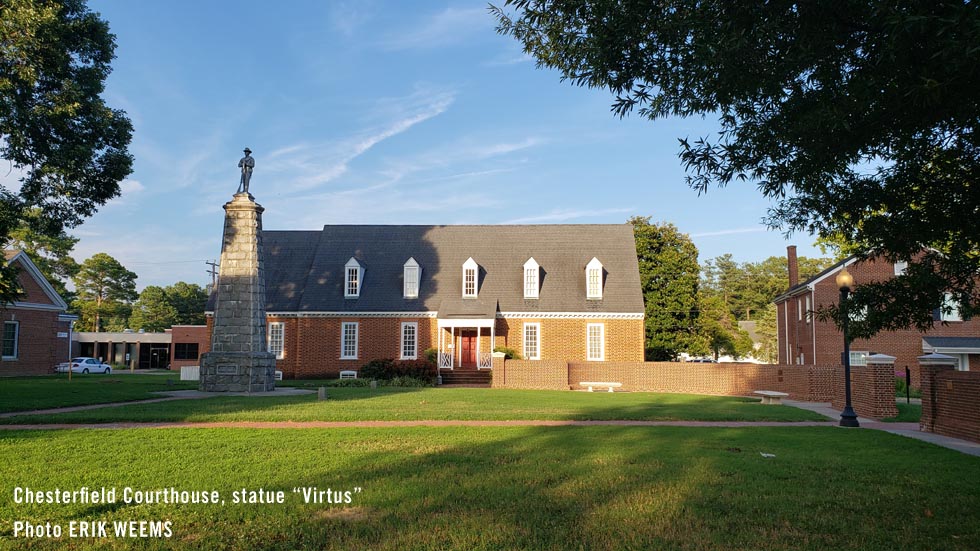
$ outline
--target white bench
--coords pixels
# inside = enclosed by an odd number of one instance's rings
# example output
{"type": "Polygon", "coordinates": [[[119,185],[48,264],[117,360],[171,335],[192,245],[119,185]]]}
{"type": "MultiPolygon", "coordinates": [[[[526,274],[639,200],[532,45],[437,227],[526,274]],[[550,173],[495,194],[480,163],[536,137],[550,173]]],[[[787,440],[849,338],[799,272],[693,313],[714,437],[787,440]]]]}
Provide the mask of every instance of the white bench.
{"type": "Polygon", "coordinates": [[[275,370],[274,373],[274,379],[277,381],[282,381],[283,379],[283,372],[280,370],[275,370]]]}
{"type": "Polygon", "coordinates": [[[622,384],[618,382],[580,382],[579,385],[587,387],[588,392],[594,392],[594,387],[603,388],[607,388],[609,392],[614,392],[613,388],[618,388],[622,386],[622,384]]]}
{"type": "Polygon", "coordinates": [[[782,405],[781,398],[789,397],[788,393],[773,391],[762,390],[760,391],[754,391],[754,394],[760,395],[762,398],[762,404],[773,405],[782,405]]]}
{"type": "Polygon", "coordinates": [[[344,371],[340,371],[340,379],[356,379],[357,377],[357,371],[351,370],[342,370],[344,371]]]}

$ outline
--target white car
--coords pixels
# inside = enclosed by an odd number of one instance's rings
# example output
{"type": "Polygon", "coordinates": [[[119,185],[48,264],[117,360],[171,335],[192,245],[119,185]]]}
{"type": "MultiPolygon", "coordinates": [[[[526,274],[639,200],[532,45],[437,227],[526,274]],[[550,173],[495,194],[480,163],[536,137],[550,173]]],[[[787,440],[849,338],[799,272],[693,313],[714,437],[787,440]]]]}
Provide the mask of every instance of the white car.
{"type": "Polygon", "coordinates": [[[72,373],[96,373],[111,374],[111,366],[101,362],[98,358],[82,357],[72,358],[71,362],[65,362],[58,365],[55,370],[58,373],[66,373],[70,367],[72,373]]]}

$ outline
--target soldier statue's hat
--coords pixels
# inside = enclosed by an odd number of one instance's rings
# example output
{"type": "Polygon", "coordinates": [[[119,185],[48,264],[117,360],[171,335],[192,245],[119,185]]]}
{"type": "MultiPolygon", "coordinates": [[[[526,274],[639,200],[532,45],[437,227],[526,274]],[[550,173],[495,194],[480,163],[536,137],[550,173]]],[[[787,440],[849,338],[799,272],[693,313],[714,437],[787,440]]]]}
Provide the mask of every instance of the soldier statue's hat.
{"type": "Polygon", "coordinates": [[[247,146],[243,151],[246,153],[251,153],[251,151],[247,146]]]}

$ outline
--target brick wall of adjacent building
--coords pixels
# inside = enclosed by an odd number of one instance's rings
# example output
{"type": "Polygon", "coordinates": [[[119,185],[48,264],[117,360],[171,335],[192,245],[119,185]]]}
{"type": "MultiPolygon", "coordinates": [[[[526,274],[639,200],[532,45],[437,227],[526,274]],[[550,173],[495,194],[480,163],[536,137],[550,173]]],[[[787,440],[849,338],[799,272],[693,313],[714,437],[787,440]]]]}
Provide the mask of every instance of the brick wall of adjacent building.
{"type": "MultiPolygon", "coordinates": [[[[839,303],[840,292],[835,282],[836,272],[817,284],[813,292],[790,298],[777,305],[777,315],[780,363],[797,363],[801,355],[804,365],[840,365],[843,346],[843,335],[832,322],[812,319],[806,315],[806,296],[810,295],[813,310],[839,303]]],[[[942,323],[937,321],[931,330],[924,332],[913,330],[883,331],[871,339],[857,339],[852,342],[850,350],[885,354],[896,357],[895,371],[903,374],[906,367],[910,368],[913,387],[920,387],[920,376],[917,358],[923,354],[922,338],[926,336],[965,337],[975,337],[980,334],[980,317],[967,321],[942,323]]],[[[894,277],[894,264],[882,259],[855,263],[847,267],[857,285],[874,281],[883,281],[894,277]]],[[[974,354],[971,358],[971,370],[975,365],[980,370],[980,356],[974,354]]]]}
{"type": "Polygon", "coordinates": [[[950,366],[922,366],[922,415],[920,421],[921,430],[952,437],[980,442],[980,372],[968,372],[956,371],[950,366]]]}
{"type": "Polygon", "coordinates": [[[170,355],[171,361],[170,366],[171,370],[179,371],[182,366],[195,366],[199,365],[199,359],[201,355],[209,351],[209,326],[193,325],[176,325],[171,328],[171,346],[170,355]],[[198,358],[183,360],[176,359],[175,349],[177,344],[187,344],[195,342],[198,346],[198,358]]]}
{"type": "MultiPolygon", "coordinates": [[[[438,320],[431,318],[395,318],[281,317],[269,316],[267,321],[284,323],[284,356],[277,361],[277,369],[283,371],[284,378],[338,378],[340,370],[357,370],[370,360],[388,358],[399,359],[401,355],[401,323],[414,322],[418,324],[418,357],[422,359],[425,349],[437,347],[439,340],[438,320]],[[340,359],[341,324],[345,322],[358,322],[358,359],[340,359]]],[[[523,355],[524,339],[523,323],[528,322],[540,323],[540,353],[542,359],[557,360],[584,360],[586,356],[587,324],[592,323],[604,323],[605,355],[607,360],[624,361],[643,361],[643,320],[592,319],[496,319],[494,329],[495,337],[492,347],[489,328],[481,329],[480,352],[491,352],[494,347],[510,347],[523,355]]],[[[444,344],[454,340],[454,354],[459,357],[461,331],[457,328],[454,335],[449,329],[443,329],[444,344]]],[[[211,317],[208,321],[208,335],[211,330],[211,317]]]]}
{"type": "Polygon", "coordinates": [[[58,322],[58,312],[22,309],[10,307],[0,313],[0,321],[19,321],[18,354],[16,359],[0,359],[0,376],[51,374],[57,364],[68,360],[70,343],[67,337],[56,337],[59,332],[65,333],[69,332],[69,322],[58,322]]]}

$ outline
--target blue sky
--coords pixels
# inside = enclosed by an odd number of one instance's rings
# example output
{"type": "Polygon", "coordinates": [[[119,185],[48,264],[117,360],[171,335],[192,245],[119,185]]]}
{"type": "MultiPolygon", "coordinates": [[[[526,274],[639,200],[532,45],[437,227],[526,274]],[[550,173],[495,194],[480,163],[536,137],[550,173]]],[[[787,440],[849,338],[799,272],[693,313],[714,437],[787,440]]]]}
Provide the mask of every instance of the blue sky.
{"type": "Polygon", "coordinates": [[[411,224],[621,223],[634,214],[671,222],[694,238],[702,260],[730,252],[741,262],[785,254],[786,244],[798,244],[802,255],[815,255],[811,236],[795,235],[790,241],[760,224],[769,204],[750,183],[715,189],[700,198],[684,184],[677,139],[713,134],[715,121],[696,118],[651,122],[636,117],[620,120],[611,114],[609,92],[572,87],[552,71],[537,69],[515,40],[495,34],[494,22],[483,3],[345,1],[341,2],[150,2],[90,1],[117,35],[117,56],[105,96],[110,105],[126,110],[134,124],[134,173],[122,184],[123,194],[71,233],[79,237],[77,260],[105,251],[139,274],[138,286],[210,281],[203,261],[219,257],[223,210],[238,184],[237,162],[247,145],[257,160],[250,191],[265,208],[266,229],[316,229],[334,223],[411,224]]]}

